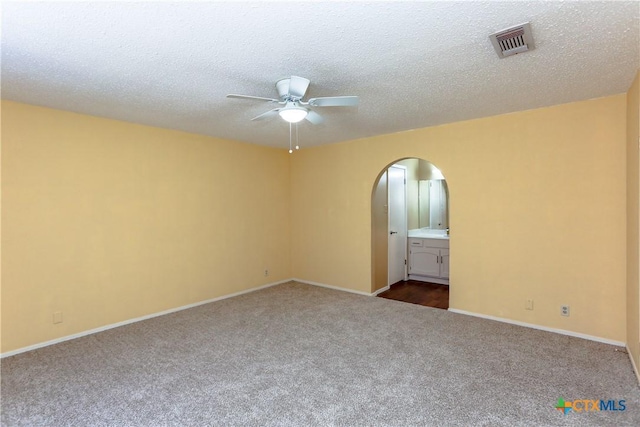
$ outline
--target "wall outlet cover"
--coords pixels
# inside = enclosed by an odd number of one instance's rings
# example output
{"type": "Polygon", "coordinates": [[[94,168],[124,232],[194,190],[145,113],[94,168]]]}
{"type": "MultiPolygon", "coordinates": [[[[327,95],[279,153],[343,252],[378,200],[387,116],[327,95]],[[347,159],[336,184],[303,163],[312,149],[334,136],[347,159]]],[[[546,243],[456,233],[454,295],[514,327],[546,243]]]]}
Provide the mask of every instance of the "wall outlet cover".
{"type": "Polygon", "coordinates": [[[53,324],[63,323],[63,315],[61,311],[58,311],[53,313],[53,324]]]}

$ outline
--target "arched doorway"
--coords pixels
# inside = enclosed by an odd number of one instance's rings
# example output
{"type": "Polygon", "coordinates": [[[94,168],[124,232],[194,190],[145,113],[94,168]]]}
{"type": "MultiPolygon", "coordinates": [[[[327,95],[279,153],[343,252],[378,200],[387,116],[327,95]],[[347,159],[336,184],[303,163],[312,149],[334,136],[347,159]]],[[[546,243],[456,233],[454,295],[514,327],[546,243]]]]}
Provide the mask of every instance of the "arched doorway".
{"type": "Polygon", "coordinates": [[[437,300],[430,306],[448,307],[449,264],[449,189],[443,173],[432,163],[424,159],[416,158],[403,158],[389,164],[378,174],[373,186],[371,199],[372,279],[372,290],[374,294],[387,293],[391,289],[400,289],[399,284],[412,285],[413,293],[418,289],[421,293],[428,284],[440,285],[432,288],[439,290],[437,300]],[[394,203],[398,203],[392,191],[405,191],[406,199],[406,230],[396,230],[398,222],[393,222],[394,210],[394,203]],[[405,169],[405,185],[403,190],[393,183],[399,168],[405,169]],[[404,233],[405,237],[403,242],[404,252],[393,248],[398,245],[394,240],[404,233]],[[405,267],[404,276],[399,280],[397,269],[399,263],[405,267]],[[394,259],[400,255],[404,259],[394,259]],[[442,300],[446,293],[446,301],[442,300]]]}

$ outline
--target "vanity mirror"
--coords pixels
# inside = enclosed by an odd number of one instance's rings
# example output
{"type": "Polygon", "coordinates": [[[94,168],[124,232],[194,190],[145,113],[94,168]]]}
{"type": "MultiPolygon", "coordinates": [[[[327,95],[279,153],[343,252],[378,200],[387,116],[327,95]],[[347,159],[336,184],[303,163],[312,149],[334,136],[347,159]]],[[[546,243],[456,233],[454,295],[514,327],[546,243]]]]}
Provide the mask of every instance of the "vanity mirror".
{"type": "Polygon", "coordinates": [[[448,190],[445,178],[438,168],[429,162],[421,159],[420,158],[418,170],[418,208],[419,228],[427,228],[443,230],[449,228],[448,215],[448,190]]]}

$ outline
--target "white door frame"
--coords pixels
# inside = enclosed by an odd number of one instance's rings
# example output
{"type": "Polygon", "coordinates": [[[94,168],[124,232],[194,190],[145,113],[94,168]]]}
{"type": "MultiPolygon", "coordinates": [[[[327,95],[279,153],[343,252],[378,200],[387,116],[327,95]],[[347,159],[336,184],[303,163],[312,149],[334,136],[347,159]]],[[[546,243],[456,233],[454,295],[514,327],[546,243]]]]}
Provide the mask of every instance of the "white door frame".
{"type": "MultiPolygon", "coordinates": [[[[407,167],[402,165],[392,165],[387,169],[395,168],[403,170],[404,174],[404,183],[403,187],[404,195],[404,203],[403,210],[405,229],[403,232],[404,241],[402,241],[404,269],[403,280],[407,280],[407,233],[407,187],[406,183],[407,171],[407,167]]],[[[387,268],[388,274],[387,282],[388,287],[396,282],[392,283],[391,276],[392,269],[391,268],[392,261],[391,250],[392,247],[390,243],[391,235],[391,212],[390,193],[391,183],[390,174],[387,174],[387,213],[388,211],[387,219],[387,232],[388,230],[387,239],[388,239],[387,246],[387,268]]]]}

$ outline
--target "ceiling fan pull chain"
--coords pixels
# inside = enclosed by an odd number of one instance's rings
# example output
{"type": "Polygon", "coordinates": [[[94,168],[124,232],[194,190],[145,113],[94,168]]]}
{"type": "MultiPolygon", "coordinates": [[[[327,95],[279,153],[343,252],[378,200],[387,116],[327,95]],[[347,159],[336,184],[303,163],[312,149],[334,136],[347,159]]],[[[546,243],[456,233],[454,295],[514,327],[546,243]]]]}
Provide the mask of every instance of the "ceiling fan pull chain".
{"type": "Polygon", "coordinates": [[[293,153],[292,146],[292,123],[289,123],[290,137],[289,140],[289,152],[290,154],[293,153]]]}
{"type": "Polygon", "coordinates": [[[299,146],[298,129],[298,123],[296,123],[296,144],[295,149],[298,150],[299,150],[299,146]]]}

